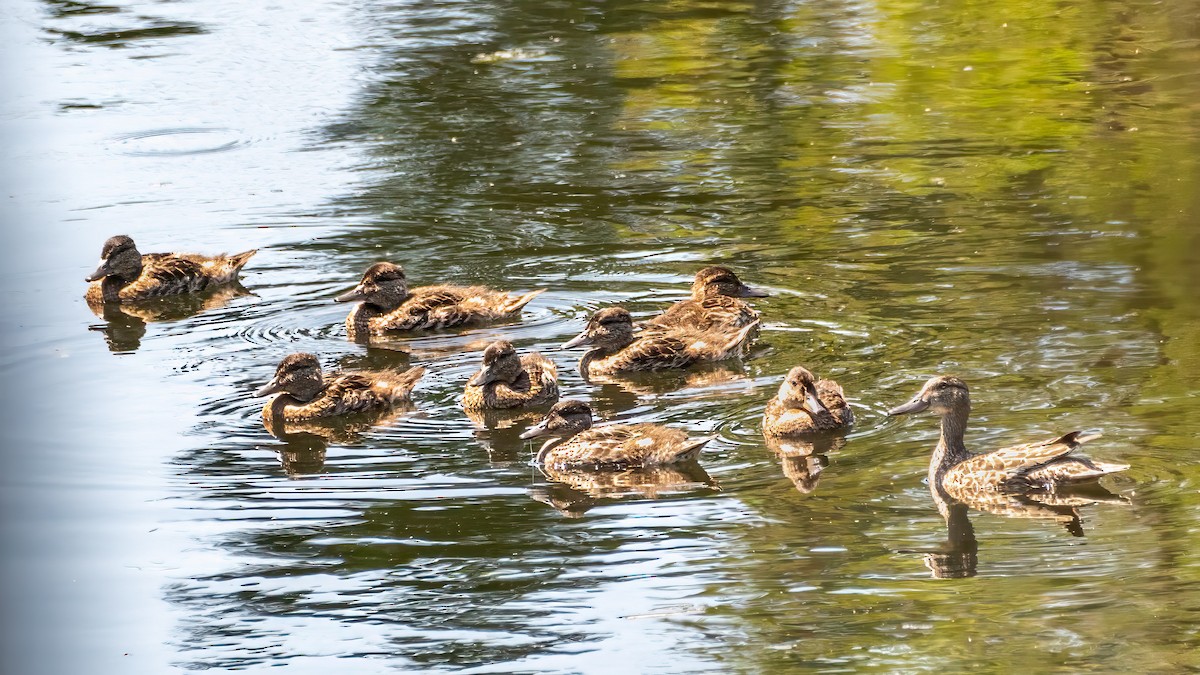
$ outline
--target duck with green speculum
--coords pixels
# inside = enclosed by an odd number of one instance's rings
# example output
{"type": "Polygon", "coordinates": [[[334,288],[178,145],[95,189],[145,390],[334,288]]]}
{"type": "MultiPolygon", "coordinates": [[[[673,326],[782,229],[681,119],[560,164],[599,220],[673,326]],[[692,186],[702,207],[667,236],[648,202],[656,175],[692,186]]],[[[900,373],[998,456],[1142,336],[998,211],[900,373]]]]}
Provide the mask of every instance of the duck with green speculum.
{"type": "Polygon", "coordinates": [[[345,319],[349,337],[354,340],[394,332],[464,327],[514,319],[531,300],[544,291],[537,290],[515,297],[506,292],[479,286],[463,286],[441,285],[409,288],[403,268],[389,262],[379,262],[368,268],[355,288],[336,297],[335,302],[359,302],[345,319]]]}
{"type": "Polygon", "coordinates": [[[159,253],[141,254],[132,239],[124,234],[109,238],[104,243],[98,268],[84,280],[90,283],[84,297],[90,305],[101,305],[105,303],[126,303],[166,296],[196,293],[236,281],[240,270],[257,251],[251,250],[234,255],[209,256],[179,253],[159,253]]]}
{"type": "Polygon", "coordinates": [[[941,417],[941,436],[932,456],[929,472],[930,486],[943,488],[950,497],[969,503],[979,491],[1026,492],[1051,492],[1096,482],[1101,477],[1128,469],[1128,465],[1099,462],[1073,453],[1080,445],[1099,436],[1074,431],[1053,439],[1008,447],[981,454],[973,454],[965,447],[964,436],[970,409],[970,400],[967,386],[959,377],[939,376],[928,380],[917,395],[907,403],[889,411],[889,415],[909,414],[929,410],[941,417]]]}

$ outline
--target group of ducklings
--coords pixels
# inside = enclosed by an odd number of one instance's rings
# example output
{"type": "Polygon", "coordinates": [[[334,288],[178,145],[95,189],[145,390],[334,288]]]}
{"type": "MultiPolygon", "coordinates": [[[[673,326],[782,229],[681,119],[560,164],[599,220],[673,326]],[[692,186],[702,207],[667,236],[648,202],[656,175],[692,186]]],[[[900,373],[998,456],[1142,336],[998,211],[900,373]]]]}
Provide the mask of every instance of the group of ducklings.
{"type": "MultiPolygon", "coordinates": [[[[692,461],[713,437],[691,439],[683,431],[655,424],[593,424],[592,408],[582,400],[560,400],[556,364],[536,353],[519,355],[511,343],[500,339],[483,350],[481,368],[466,383],[461,405],[468,411],[532,408],[553,404],[544,420],[520,434],[523,439],[549,437],[534,457],[535,464],[556,468],[604,470],[663,466],[692,461]]],[[[620,307],[603,308],[591,315],[584,330],[562,348],[590,347],[578,364],[583,378],[632,371],[679,369],[740,356],[760,330],[759,313],[744,300],[768,295],[745,284],[727,267],[709,266],[696,273],[691,296],[636,327],[630,312],[620,307]]],[[[963,440],[970,404],[967,385],[955,376],[931,378],[911,401],[888,411],[890,416],[930,410],[941,417],[941,435],[930,466],[929,481],[952,496],[963,491],[1043,492],[1091,481],[1129,466],[1096,462],[1072,452],[1091,437],[1072,432],[1057,438],[972,455],[963,440]]],[[[516,295],[483,287],[442,285],[409,288],[403,268],[385,261],[370,266],[355,288],[334,298],[338,302],[357,302],[345,321],[351,339],[408,331],[464,327],[514,319],[541,290],[516,295]]],[[[257,396],[275,395],[263,409],[264,422],[296,422],[387,409],[407,400],[426,368],[419,366],[403,371],[349,371],[325,374],[316,355],[299,353],[284,357],[271,380],[256,392],[257,396]]],[[[87,301],[92,304],[131,303],[159,296],[194,293],[232,282],[256,250],[233,255],[141,254],[128,236],[115,236],[104,242],[99,269],[88,278],[87,301]]],[[[763,435],[775,439],[802,438],[848,428],[855,419],[841,386],[797,365],[787,373],[776,395],[767,403],[762,422],[763,435]]]]}

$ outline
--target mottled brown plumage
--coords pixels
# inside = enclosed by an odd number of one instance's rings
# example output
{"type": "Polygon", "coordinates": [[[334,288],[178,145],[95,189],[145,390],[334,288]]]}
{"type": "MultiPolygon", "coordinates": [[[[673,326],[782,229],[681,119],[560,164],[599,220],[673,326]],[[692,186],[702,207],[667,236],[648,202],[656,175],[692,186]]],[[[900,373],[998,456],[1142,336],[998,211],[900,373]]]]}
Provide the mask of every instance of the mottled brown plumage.
{"type": "Polygon", "coordinates": [[[1052,491],[1067,486],[1095,481],[1105,475],[1127,469],[1128,465],[1100,463],[1071,453],[1083,443],[1097,436],[1083,436],[1077,431],[1049,440],[1014,446],[976,455],[966,449],[963,439],[970,410],[969,394],[965,383],[957,377],[942,376],[931,378],[911,401],[890,411],[890,415],[913,413],[928,409],[941,416],[941,436],[934,452],[929,471],[930,484],[943,488],[951,498],[965,502],[970,493],[989,490],[1021,493],[1039,490],[1052,491]]]}
{"type": "Polygon", "coordinates": [[[124,303],[164,296],[198,292],[235,281],[240,270],[257,251],[252,250],[234,255],[203,256],[194,254],[164,253],[140,254],[131,238],[122,234],[108,239],[103,246],[100,264],[96,271],[85,280],[90,282],[84,297],[89,304],[124,303]]]}
{"type": "Polygon", "coordinates": [[[766,292],[744,285],[732,270],[721,266],[710,266],[700,270],[693,281],[691,298],[675,303],[663,313],[646,322],[648,326],[660,328],[687,328],[695,330],[706,330],[735,331],[756,322],[760,314],[740,298],[753,297],[767,297],[766,292]]]}
{"type": "Polygon", "coordinates": [[[580,361],[580,370],[584,377],[622,372],[683,368],[699,363],[738,357],[757,321],[734,332],[702,331],[675,328],[649,331],[635,338],[631,315],[624,308],[612,307],[596,312],[589,320],[587,326],[581,334],[562,346],[568,348],[586,344],[593,346],[580,361]]]}
{"type": "Polygon", "coordinates": [[[763,433],[768,436],[783,437],[796,436],[846,428],[853,424],[853,412],[845,399],[842,387],[832,380],[817,380],[813,374],[802,366],[796,366],[789,371],[775,396],[767,403],[762,423],[763,433]]]}
{"type": "Polygon", "coordinates": [[[518,356],[511,342],[503,340],[492,343],[484,350],[481,369],[467,382],[462,403],[465,410],[507,409],[548,404],[558,399],[557,368],[554,363],[536,353],[518,356]]]}
{"type": "Polygon", "coordinates": [[[352,340],[394,331],[407,331],[461,327],[517,318],[524,306],[544,290],[536,290],[514,298],[509,293],[477,286],[465,287],[444,285],[408,288],[405,273],[400,266],[381,261],[368,268],[357,287],[335,298],[337,302],[361,302],[351,311],[346,320],[347,331],[352,340]]]}
{"type": "Polygon", "coordinates": [[[294,422],[391,408],[398,402],[408,400],[414,386],[425,373],[424,367],[413,367],[404,372],[388,371],[356,371],[324,375],[316,355],[298,352],[287,357],[280,363],[273,379],[255,393],[257,397],[280,393],[263,408],[264,424],[271,426],[280,420],[294,422]]]}
{"type": "Polygon", "coordinates": [[[585,468],[605,470],[618,470],[636,467],[659,466],[694,460],[702,449],[712,438],[690,439],[684,431],[653,424],[611,424],[593,428],[591,407],[586,403],[574,399],[557,403],[542,422],[520,436],[525,439],[547,436],[555,436],[541,447],[534,460],[536,464],[560,468],[585,468]]]}

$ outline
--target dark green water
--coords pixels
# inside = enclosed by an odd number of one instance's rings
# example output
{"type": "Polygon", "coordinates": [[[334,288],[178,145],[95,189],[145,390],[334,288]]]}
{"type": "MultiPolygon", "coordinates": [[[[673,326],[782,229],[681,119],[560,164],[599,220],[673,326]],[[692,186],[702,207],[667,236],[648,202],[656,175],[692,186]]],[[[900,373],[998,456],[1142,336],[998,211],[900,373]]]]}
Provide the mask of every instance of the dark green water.
{"type": "Polygon", "coordinates": [[[137,673],[282,667],[297,673],[463,670],[474,672],[1096,671],[1171,672],[1200,668],[1200,36],[1200,9],[1188,2],[499,2],[345,3],[125,2],[103,5],[15,0],[3,17],[4,299],[2,500],[4,673],[137,673]],[[662,422],[720,436],[702,456],[703,473],[660,475],[640,487],[551,481],[530,466],[516,429],[476,429],[456,402],[484,343],[501,335],[558,361],[566,395],[590,400],[605,419],[662,422]],[[1082,507],[1082,538],[1054,521],[958,511],[948,526],[923,482],[937,422],[883,417],[935,373],[957,373],[972,385],[974,411],[967,445],[979,451],[1083,428],[1104,430],[1088,454],[1134,467],[1105,484],[1129,502],[1082,507]],[[690,380],[587,386],[574,370],[578,352],[555,351],[595,308],[618,302],[644,316],[685,295],[693,271],[717,261],[775,294],[759,303],[766,326],[744,366],[690,380]],[[334,296],[380,258],[404,264],[411,280],[546,289],[516,325],[390,341],[369,349],[346,342],[334,296]],[[331,367],[428,365],[412,410],[370,431],[276,439],[261,427],[254,391],[291,351],[316,351],[331,367]],[[261,250],[242,277],[247,293],[199,305],[170,303],[156,315],[92,315],[81,296],[104,238],[132,234],[144,250],[261,250]],[[758,418],[784,372],[799,362],[844,384],[860,421],[813,482],[764,446],[758,418]]]}

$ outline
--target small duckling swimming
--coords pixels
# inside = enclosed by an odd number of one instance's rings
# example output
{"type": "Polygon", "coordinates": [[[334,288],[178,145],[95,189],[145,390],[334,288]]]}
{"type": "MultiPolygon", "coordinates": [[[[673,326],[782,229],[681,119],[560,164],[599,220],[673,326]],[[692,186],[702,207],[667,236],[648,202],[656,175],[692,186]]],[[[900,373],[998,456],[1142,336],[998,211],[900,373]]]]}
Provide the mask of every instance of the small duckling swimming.
{"type": "Polygon", "coordinates": [[[412,389],[425,373],[425,367],[413,367],[403,372],[391,371],[355,371],[324,375],[319,361],[315,355],[307,353],[295,353],[284,358],[279,365],[274,378],[254,394],[259,397],[280,393],[263,408],[263,421],[268,427],[279,420],[294,422],[391,408],[397,403],[409,400],[412,389]]]}
{"type": "Polygon", "coordinates": [[[94,305],[112,302],[131,302],[162,296],[192,293],[235,281],[241,269],[258,250],[251,250],[231,256],[221,255],[213,256],[173,253],[140,254],[131,238],[123,234],[109,238],[103,245],[99,267],[84,280],[90,282],[85,295],[87,302],[94,305]]]}
{"type": "Polygon", "coordinates": [[[554,436],[541,447],[534,460],[536,464],[562,469],[585,468],[604,470],[621,470],[629,468],[661,466],[694,460],[704,446],[716,436],[692,440],[683,431],[654,424],[613,424],[592,428],[593,416],[591,408],[587,403],[577,400],[566,400],[555,404],[542,422],[521,434],[520,438],[529,439],[545,436],[554,436]]]}
{"type": "Polygon", "coordinates": [[[499,340],[491,344],[484,350],[481,370],[471,377],[466,386],[462,404],[465,410],[485,410],[508,409],[549,403],[558,400],[557,368],[554,363],[537,353],[531,353],[519,358],[512,343],[506,340],[499,340]]]}
{"type": "Polygon", "coordinates": [[[648,326],[663,328],[680,327],[702,330],[737,330],[758,320],[760,314],[740,298],[770,296],[767,292],[747,286],[729,268],[721,266],[708,266],[697,272],[692,285],[692,298],[674,304],[664,312],[646,322],[648,326]]]}
{"type": "Polygon", "coordinates": [[[952,498],[969,503],[969,498],[960,499],[955,495],[987,490],[1012,492],[1053,491],[1095,481],[1108,474],[1126,470],[1130,465],[1097,462],[1085,457],[1071,454],[1079,446],[1099,435],[1084,436],[1077,430],[1054,439],[1003,448],[982,454],[973,454],[966,449],[963,439],[970,410],[970,401],[967,385],[955,376],[939,376],[930,379],[912,400],[889,411],[889,416],[920,412],[928,409],[941,417],[941,436],[932,456],[929,471],[930,486],[941,486],[952,498]]]}
{"type": "Polygon", "coordinates": [[[628,311],[620,307],[611,307],[595,312],[582,333],[561,346],[566,349],[582,345],[593,346],[579,361],[579,368],[584,377],[622,372],[682,368],[705,361],[718,361],[738,356],[749,335],[759,325],[757,320],[734,332],[700,331],[680,329],[654,330],[635,338],[632,318],[628,311]]]}
{"type": "Polygon", "coordinates": [[[762,423],[763,433],[768,436],[783,437],[802,435],[845,428],[853,424],[853,412],[846,401],[841,386],[832,380],[817,380],[813,373],[801,366],[796,366],[789,371],[775,396],[767,403],[762,423]]]}
{"type": "Polygon", "coordinates": [[[361,302],[351,311],[346,320],[347,330],[351,339],[397,331],[450,328],[511,319],[519,315],[523,307],[545,289],[535,290],[513,299],[509,293],[477,286],[467,287],[444,285],[408,288],[404,270],[398,265],[380,261],[367,269],[358,285],[353,289],[336,297],[335,302],[361,302]]]}

